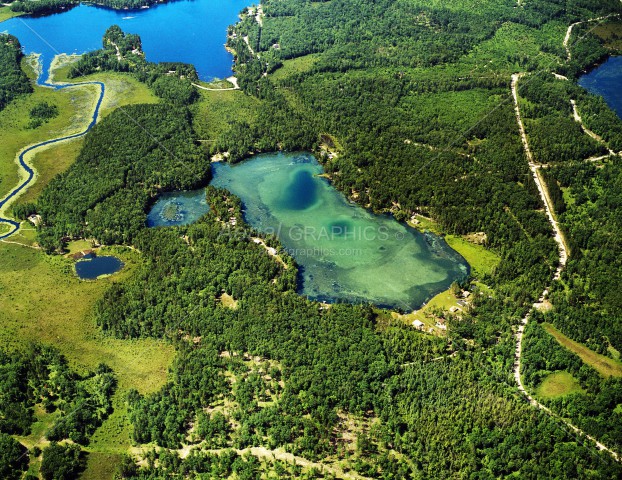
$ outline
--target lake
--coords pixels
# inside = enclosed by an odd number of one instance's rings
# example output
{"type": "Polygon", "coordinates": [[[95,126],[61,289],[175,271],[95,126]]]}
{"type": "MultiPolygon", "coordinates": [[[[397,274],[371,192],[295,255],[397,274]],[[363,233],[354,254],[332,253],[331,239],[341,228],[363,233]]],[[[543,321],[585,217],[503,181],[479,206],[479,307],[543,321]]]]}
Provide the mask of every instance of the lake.
{"type": "Polygon", "coordinates": [[[278,153],[262,155],[232,166],[225,163],[213,163],[213,186],[225,188],[241,198],[244,205],[245,220],[252,226],[265,233],[274,233],[301,267],[300,292],[312,299],[330,302],[371,302],[379,306],[409,310],[417,309],[432,296],[448,288],[453,281],[465,278],[469,272],[469,266],[463,258],[449,247],[443,239],[431,234],[423,234],[385,215],[376,215],[350,202],[324,178],[317,176],[324,171],[314,157],[306,153],[287,154],[278,153]]]}
{"type": "Polygon", "coordinates": [[[116,257],[112,256],[96,256],[93,254],[89,254],[75,264],[76,272],[79,278],[85,280],[93,280],[105,275],[109,275],[117,272],[122,269],[124,265],[122,261],[116,257]]]}
{"type": "Polygon", "coordinates": [[[18,17],[0,23],[0,32],[6,31],[18,37],[26,53],[40,53],[43,66],[43,72],[46,77],[53,57],[59,53],[78,54],[102,48],[102,38],[107,28],[117,23],[125,32],[140,34],[147,60],[154,62],[170,61],[194,64],[202,81],[231,76],[233,56],[224,49],[228,26],[237,22],[239,11],[252,4],[247,0],[197,0],[192,1],[180,1],[154,6],[148,9],[116,11],[88,5],[80,5],[68,11],[41,17],[18,17]]]}
{"type": "Polygon", "coordinates": [[[199,190],[180,192],[171,192],[160,195],[156,202],[150,210],[147,217],[147,226],[151,227],[174,226],[187,225],[194,222],[209,211],[209,206],[207,203],[205,189],[197,189],[199,190]]]}
{"type": "Polygon", "coordinates": [[[602,96],[610,107],[622,118],[622,55],[615,57],[611,57],[606,61],[579,79],[578,83],[590,92],[602,96]]]}

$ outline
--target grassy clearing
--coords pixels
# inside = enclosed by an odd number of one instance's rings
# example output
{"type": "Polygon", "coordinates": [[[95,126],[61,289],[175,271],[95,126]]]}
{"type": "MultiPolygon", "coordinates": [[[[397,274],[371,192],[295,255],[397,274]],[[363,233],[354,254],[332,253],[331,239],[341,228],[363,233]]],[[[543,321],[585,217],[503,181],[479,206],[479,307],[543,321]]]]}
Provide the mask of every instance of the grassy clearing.
{"type": "Polygon", "coordinates": [[[416,222],[409,221],[408,224],[412,227],[422,232],[429,231],[436,234],[442,234],[440,227],[437,222],[436,222],[430,218],[419,215],[415,215],[416,222]]]}
{"type": "Polygon", "coordinates": [[[583,393],[584,391],[577,380],[568,372],[562,371],[552,373],[545,378],[535,392],[541,398],[549,399],[558,398],[573,393],[583,393]]]}
{"type": "Polygon", "coordinates": [[[235,300],[232,296],[225,292],[221,295],[220,299],[221,303],[224,307],[229,308],[234,310],[237,309],[238,305],[238,300],[235,300]]]}
{"type": "Polygon", "coordinates": [[[194,126],[201,141],[208,148],[218,138],[229,131],[232,123],[244,122],[251,124],[255,121],[260,101],[241,92],[234,90],[219,92],[218,91],[200,91],[201,99],[194,108],[195,114],[194,126]]]}
{"type": "Polygon", "coordinates": [[[579,356],[583,362],[589,365],[599,372],[603,376],[608,377],[612,376],[617,377],[622,377],[622,362],[614,360],[591,350],[585,346],[567,337],[551,324],[546,323],[542,325],[549,334],[550,334],[563,346],[579,356]]]}
{"type": "Polygon", "coordinates": [[[85,76],[76,78],[69,78],[68,75],[73,63],[79,60],[81,56],[61,54],[55,57],[52,66],[52,77],[55,82],[64,83],[75,83],[95,81],[103,82],[105,85],[105,96],[100,109],[100,117],[105,117],[115,109],[121,107],[134,104],[147,103],[158,103],[159,99],[145,84],[138,81],[131,74],[115,72],[100,72],[85,76]]]}
{"type": "MultiPolygon", "coordinates": [[[[19,349],[31,342],[39,342],[55,346],[66,356],[71,366],[81,372],[94,368],[103,361],[113,368],[119,380],[119,387],[113,399],[114,411],[93,436],[87,449],[89,453],[87,471],[83,478],[112,478],[112,474],[120,454],[127,451],[130,446],[130,427],[125,399],[128,390],[133,387],[144,393],[156,391],[166,382],[168,368],[174,356],[174,348],[164,342],[153,340],[120,340],[105,336],[95,324],[90,312],[94,303],[112,283],[123,280],[136,268],[140,260],[139,254],[119,247],[101,249],[103,253],[113,253],[121,258],[126,266],[121,272],[105,279],[85,282],[79,280],[73,270],[73,261],[67,258],[46,256],[37,250],[12,244],[0,243],[0,348],[19,349]]],[[[37,421],[30,436],[18,439],[28,446],[45,444],[41,439],[54,420],[53,416],[37,410],[37,421]]],[[[77,242],[71,247],[76,250],[90,247],[89,242],[77,242]]]]}
{"type": "Polygon", "coordinates": [[[80,371],[94,368],[101,362],[108,363],[118,375],[120,388],[125,389],[132,387],[144,392],[157,390],[166,380],[167,367],[173,356],[173,347],[164,343],[151,340],[120,340],[106,337],[98,328],[90,315],[94,303],[112,283],[127,277],[137,266],[139,255],[126,249],[110,249],[122,258],[126,266],[120,273],[105,279],[92,282],[81,282],[73,271],[73,261],[64,258],[46,256],[36,250],[11,244],[0,244],[0,346],[10,349],[19,348],[30,342],[40,342],[53,345],[67,357],[71,365],[80,371]]]}
{"type": "Polygon", "coordinates": [[[110,454],[99,452],[89,452],[87,458],[87,463],[85,471],[82,473],[81,478],[91,480],[109,480],[114,477],[117,466],[121,460],[121,455],[117,454],[110,454]]]}
{"type": "Polygon", "coordinates": [[[270,76],[275,80],[281,80],[294,74],[308,72],[321,56],[318,54],[310,54],[299,57],[293,59],[285,60],[282,67],[273,72],[270,76]]]}
{"type": "Polygon", "coordinates": [[[474,276],[491,274],[502,259],[495,253],[480,245],[469,242],[460,236],[452,235],[448,235],[444,237],[449,246],[455,250],[463,256],[471,266],[473,270],[474,276]]]}
{"type": "MultiPolygon", "coordinates": [[[[477,277],[479,275],[492,274],[496,266],[500,263],[501,259],[499,255],[479,244],[468,241],[465,237],[456,235],[445,235],[444,237],[449,246],[463,256],[472,268],[473,276],[477,277]]],[[[430,218],[419,215],[415,215],[416,223],[408,222],[409,225],[421,231],[429,231],[438,235],[443,233],[437,222],[430,218]]]]}
{"type": "Polygon", "coordinates": [[[592,33],[601,38],[604,42],[606,47],[615,50],[622,50],[622,22],[618,21],[614,21],[598,25],[593,29],[592,33]]]}
{"type": "Polygon", "coordinates": [[[435,296],[423,307],[415,312],[403,315],[396,312],[391,312],[392,318],[399,318],[410,326],[416,320],[420,321],[425,325],[421,328],[428,333],[432,329],[431,333],[440,334],[444,331],[436,326],[437,319],[436,312],[442,311],[447,312],[452,306],[458,306],[456,297],[448,290],[435,296]]]}
{"type": "Polygon", "coordinates": [[[83,137],[69,141],[57,144],[52,147],[42,150],[32,157],[29,163],[37,171],[37,177],[35,182],[31,184],[24,194],[20,196],[16,203],[22,203],[35,202],[43,190],[56,175],[65,171],[73,164],[79,153],[82,147],[84,141],[83,137]]]}
{"type": "Polygon", "coordinates": [[[1,6],[0,9],[0,22],[2,22],[9,19],[23,14],[17,13],[12,11],[9,7],[5,6],[1,6]]]}

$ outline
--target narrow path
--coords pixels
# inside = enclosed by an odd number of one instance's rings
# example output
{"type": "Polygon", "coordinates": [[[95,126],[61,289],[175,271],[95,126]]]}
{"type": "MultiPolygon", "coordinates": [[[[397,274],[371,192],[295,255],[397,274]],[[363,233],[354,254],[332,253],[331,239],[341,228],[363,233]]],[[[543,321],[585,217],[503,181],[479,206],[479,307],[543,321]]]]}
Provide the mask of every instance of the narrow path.
{"type": "Polygon", "coordinates": [[[572,58],[572,55],[569,44],[574,27],[581,24],[586,23],[605,20],[611,17],[619,16],[619,14],[612,14],[600,17],[586,20],[584,21],[576,22],[570,25],[567,30],[563,43],[565,49],[567,54],[567,59],[569,62],[572,58]]]}
{"type": "Polygon", "coordinates": [[[238,84],[236,76],[232,76],[225,79],[230,82],[233,86],[234,87],[226,88],[212,88],[203,86],[196,83],[191,84],[197,88],[207,91],[215,91],[217,92],[222,91],[226,91],[239,90],[240,88],[238,84]]]}
{"type": "MultiPolygon", "coordinates": [[[[613,150],[609,148],[606,142],[598,135],[586,127],[582,120],[577,108],[576,101],[573,99],[571,99],[570,102],[572,106],[574,120],[579,123],[583,132],[598,142],[606,146],[609,152],[609,155],[614,155],[616,154],[613,150]]],[[[588,159],[588,161],[596,161],[593,159],[588,159]]]]}
{"type": "MultiPolygon", "coordinates": [[[[17,158],[17,162],[26,174],[26,178],[4,198],[0,200],[0,214],[7,215],[6,211],[12,202],[18,198],[30,185],[36,179],[36,172],[25,160],[26,155],[49,145],[81,137],[85,135],[96,124],[105,92],[105,85],[101,82],[84,82],[72,84],[66,83],[58,84],[53,82],[49,81],[36,81],[39,86],[52,88],[57,90],[86,85],[98,85],[100,88],[100,93],[90,122],[84,130],[79,133],[40,142],[27,147],[20,152],[17,158]]],[[[20,223],[13,219],[0,216],[0,223],[5,223],[11,225],[11,230],[7,233],[0,235],[0,240],[4,240],[13,235],[20,229],[20,223]]]]}
{"type": "MultiPolygon", "coordinates": [[[[561,230],[554,216],[554,212],[546,184],[539,174],[540,165],[535,164],[522,121],[518,99],[518,83],[524,74],[513,74],[511,85],[515,108],[515,113],[525,153],[533,176],[544,204],[548,219],[555,233],[555,239],[559,249],[559,264],[552,280],[559,280],[568,258],[568,250],[561,230]]],[[[575,433],[583,436],[594,442],[598,450],[607,451],[618,462],[619,455],[593,437],[589,435],[566,419],[561,417],[539,402],[529,394],[522,381],[521,374],[521,365],[522,343],[524,331],[531,317],[529,312],[521,321],[516,336],[515,362],[513,371],[518,390],[526,397],[530,404],[563,423],[575,433]]],[[[539,309],[550,291],[547,287],[532,308],[539,309]]]]}
{"type": "Polygon", "coordinates": [[[515,113],[521,137],[521,140],[526,154],[531,172],[545,207],[546,214],[549,221],[553,228],[555,236],[554,237],[559,249],[559,264],[554,277],[555,280],[559,279],[562,270],[566,264],[568,256],[568,249],[562,232],[554,215],[553,205],[546,185],[539,172],[540,165],[536,164],[532,153],[530,149],[523,122],[521,117],[518,99],[518,83],[523,74],[514,74],[512,77],[511,87],[515,106],[515,113]]]}

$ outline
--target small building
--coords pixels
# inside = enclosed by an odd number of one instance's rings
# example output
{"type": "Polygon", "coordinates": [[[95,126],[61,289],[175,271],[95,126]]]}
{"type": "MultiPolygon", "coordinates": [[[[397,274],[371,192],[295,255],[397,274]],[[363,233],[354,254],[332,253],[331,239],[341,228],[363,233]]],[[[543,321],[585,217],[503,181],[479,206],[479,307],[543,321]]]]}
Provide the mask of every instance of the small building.
{"type": "Polygon", "coordinates": [[[412,324],[415,328],[420,329],[424,326],[424,323],[419,320],[414,320],[412,323],[412,324]]]}
{"type": "Polygon", "coordinates": [[[471,293],[470,291],[466,290],[464,292],[463,290],[462,297],[466,299],[470,297],[471,293]]]}
{"type": "Polygon", "coordinates": [[[449,311],[451,312],[449,313],[455,313],[461,310],[458,306],[454,306],[450,307],[449,311]]]}
{"type": "Polygon", "coordinates": [[[33,214],[28,217],[28,221],[29,221],[35,226],[36,226],[40,225],[42,221],[42,217],[41,216],[36,214],[33,214]]]}

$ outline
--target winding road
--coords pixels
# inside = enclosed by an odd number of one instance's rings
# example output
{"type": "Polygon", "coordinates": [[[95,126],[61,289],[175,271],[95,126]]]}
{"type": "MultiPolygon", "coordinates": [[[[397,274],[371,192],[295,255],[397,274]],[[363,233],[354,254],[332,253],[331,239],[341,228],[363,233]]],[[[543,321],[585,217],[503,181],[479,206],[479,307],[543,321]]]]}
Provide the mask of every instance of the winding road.
{"type": "MultiPolygon", "coordinates": [[[[560,280],[562,271],[566,265],[568,257],[568,249],[563,234],[555,217],[553,207],[545,181],[541,177],[538,170],[542,166],[535,163],[529,145],[521,115],[518,99],[518,82],[525,74],[513,74],[511,86],[515,109],[515,113],[522,142],[530,169],[544,205],[548,220],[554,230],[554,237],[559,249],[559,262],[552,281],[560,280]]],[[[517,331],[514,370],[514,377],[519,390],[527,399],[531,405],[538,408],[554,418],[560,421],[577,434],[583,436],[593,442],[599,450],[606,451],[616,460],[620,460],[618,453],[612,450],[593,437],[589,435],[566,419],[561,417],[547,407],[536,400],[526,389],[521,379],[521,365],[522,343],[524,331],[530,319],[530,312],[522,319],[517,331]]],[[[533,306],[534,309],[540,309],[549,292],[548,286],[533,306]]]]}
{"type": "Polygon", "coordinates": [[[35,178],[35,171],[25,160],[26,155],[46,146],[68,140],[78,138],[85,135],[97,122],[101,105],[105,94],[105,85],[101,82],[61,83],[55,83],[48,80],[43,82],[40,76],[37,81],[37,85],[50,88],[57,90],[82,86],[87,85],[98,85],[100,88],[100,93],[91,120],[86,129],[78,133],[41,142],[27,147],[19,153],[18,159],[18,164],[26,172],[26,178],[5,197],[0,200],[0,223],[9,224],[10,228],[9,232],[0,235],[0,240],[4,240],[18,232],[20,228],[20,222],[10,218],[6,218],[1,215],[15,199],[29,187],[35,178]]]}

